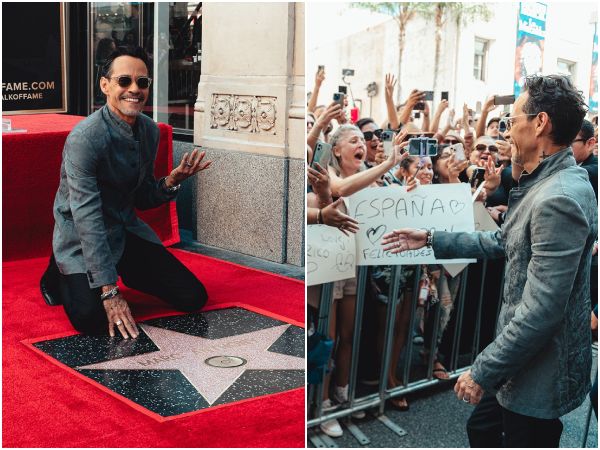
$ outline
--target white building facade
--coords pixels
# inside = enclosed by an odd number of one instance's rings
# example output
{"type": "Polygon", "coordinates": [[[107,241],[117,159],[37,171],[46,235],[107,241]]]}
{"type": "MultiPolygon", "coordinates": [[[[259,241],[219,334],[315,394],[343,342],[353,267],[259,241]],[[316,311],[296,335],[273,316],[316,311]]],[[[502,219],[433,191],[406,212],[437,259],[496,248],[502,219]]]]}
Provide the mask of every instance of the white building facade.
{"type": "MultiPolygon", "coordinates": [[[[443,27],[437,84],[433,106],[437,106],[442,91],[449,91],[450,106],[459,116],[464,101],[473,109],[491,95],[513,95],[519,3],[488,3],[491,20],[458,25],[453,18],[448,19],[443,27]]],[[[331,28],[338,23],[344,28],[345,16],[351,17],[353,33],[318,44],[318,30],[309,29],[308,34],[313,34],[307,49],[307,73],[314,74],[318,65],[326,65],[326,78],[320,91],[318,104],[328,104],[342,82],[341,73],[343,68],[355,69],[355,76],[346,78],[351,84],[351,90],[361,109],[361,117],[372,117],[380,124],[387,119],[384,97],[384,81],[386,73],[397,74],[398,60],[398,24],[390,17],[380,16],[380,22],[362,29],[356,27],[356,9],[350,8],[331,18],[331,28]],[[369,99],[366,88],[372,81],[378,85],[377,94],[369,99]]],[[[543,51],[542,74],[570,73],[573,81],[589,102],[594,30],[597,22],[597,4],[593,2],[581,3],[547,3],[546,28],[543,51]]],[[[412,89],[433,90],[435,46],[435,22],[417,16],[408,23],[402,63],[401,100],[405,100],[412,89]]],[[[318,16],[320,4],[307,3],[308,24],[314,16],[318,16]]],[[[362,10],[366,22],[374,23],[370,11],[362,10]]],[[[313,77],[309,74],[308,90],[312,89],[313,77]]]]}

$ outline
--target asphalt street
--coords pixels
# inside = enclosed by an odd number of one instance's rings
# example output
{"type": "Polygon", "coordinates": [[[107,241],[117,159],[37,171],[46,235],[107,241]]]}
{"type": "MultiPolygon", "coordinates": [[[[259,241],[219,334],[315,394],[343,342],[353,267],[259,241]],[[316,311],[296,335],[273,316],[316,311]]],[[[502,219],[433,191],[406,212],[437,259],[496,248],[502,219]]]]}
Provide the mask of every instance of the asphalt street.
{"type": "MultiPolygon", "coordinates": [[[[371,414],[367,414],[366,419],[352,421],[370,440],[370,444],[362,445],[344,427],[344,436],[330,440],[339,447],[346,448],[358,447],[375,448],[392,448],[396,447],[411,448],[417,447],[428,448],[469,447],[465,426],[473,407],[458,400],[455,396],[452,383],[442,385],[409,395],[410,410],[406,412],[397,411],[390,408],[385,412],[388,417],[407,432],[406,436],[399,437],[371,414]]],[[[564,426],[560,447],[565,448],[582,448],[585,425],[590,405],[589,396],[584,404],[561,419],[564,426]]],[[[592,412],[586,448],[598,448],[598,421],[592,412]]],[[[594,357],[594,374],[597,367],[597,359],[594,357]]],[[[309,439],[308,447],[315,447],[309,439]]]]}

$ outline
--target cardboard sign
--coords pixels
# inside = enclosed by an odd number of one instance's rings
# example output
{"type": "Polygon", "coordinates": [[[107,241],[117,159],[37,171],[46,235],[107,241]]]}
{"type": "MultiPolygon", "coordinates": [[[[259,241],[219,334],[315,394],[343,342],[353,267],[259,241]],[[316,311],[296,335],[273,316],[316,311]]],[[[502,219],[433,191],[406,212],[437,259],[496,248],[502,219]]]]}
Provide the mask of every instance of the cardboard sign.
{"type": "Polygon", "coordinates": [[[439,231],[475,231],[470,186],[464,182],[455,184],[431,185],[421,186],[409,193],[399,186],[394,186],[363,189],[349,198],[349,214],[359,222],[360,231],[356,235],[357,265],[375,265],[396,264],[465,263],[476,262],[472,259],[436,259],[433,250],[425,247],[394,254],[384,250],[381,242],[384,235],[395,229],[403,228],[432,229],[439,231]]]}
{"type": "Polygon", "coordinates": [[[307,273],[306,284],[309,286],[331,282],[355,277],[356,273],[355,262],[355,255],[356,251],[355,242],[355,236],[350,233],[349,237],[336,228],[324,225],[309,225],[307,228],[307,256],[306,269],[307,273]]]}

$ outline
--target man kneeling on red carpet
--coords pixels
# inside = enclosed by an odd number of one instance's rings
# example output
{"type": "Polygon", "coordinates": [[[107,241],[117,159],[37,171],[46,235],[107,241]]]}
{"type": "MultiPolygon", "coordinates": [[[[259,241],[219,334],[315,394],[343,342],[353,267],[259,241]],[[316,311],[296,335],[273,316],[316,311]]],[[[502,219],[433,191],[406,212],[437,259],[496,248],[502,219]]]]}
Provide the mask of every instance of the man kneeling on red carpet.
{"type": "Polygon", "coordinates": [[[111,54],[102,69],[100,86],[107,99],[106,105],[78,124],[68,136],[63,152],[59,185],[53,208],[55,223],[50,263],[40,282],[42,295],[49,305],[61,304],[75,329],[87,334],[119,333],[125,338],[136,338],[139,332],[127,302],[122,296],[116,283],[119,275],[126,286],[160,298],[179,310],[189,312],[202,308],[207,300],[207,293],[202,283],[166,249],[151,228],[136,216],[134,209],[150,209],[175,199],[181,182],[210,166],[211,162],[202,163],[205,153],[196,149],[184,155],[180,164],[167,176],[157,181],[153,174],[159,139],[159,128],[150,118],[141,113],[148,98],[151,80],[148,76],[147,58],[143,49],[128,50],[121,47],[111,54]]]}

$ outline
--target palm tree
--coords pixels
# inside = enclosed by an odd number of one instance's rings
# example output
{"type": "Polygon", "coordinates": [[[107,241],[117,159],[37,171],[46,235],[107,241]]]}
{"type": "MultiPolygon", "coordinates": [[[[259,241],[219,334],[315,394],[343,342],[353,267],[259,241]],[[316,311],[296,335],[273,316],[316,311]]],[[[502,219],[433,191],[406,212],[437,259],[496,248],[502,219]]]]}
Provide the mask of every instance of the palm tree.
{"type": "Polygon", "coordinates": [[[456,21],[457,29],[457,38],[455,48],[455,75],[458,64],[457,60],[460,36],[461,27],[478,19],[489,20],[491,16],[491,12],[486,4],[443,2],[445,3],[431,3],[432,8],[422,10],[421,13],[425,19],[435,19],[435,48],[433,73],[434,75],[432,91],[436,92],[439,72],[439,64],[441,49],[442,31],[448,19],[453,17],[456,21]]]}
{"type": "Polygon", "coordinates": [[[357,2],[351,4],[352,7],[365,9],[382,14],[388,15],[393,17],[399,27],[398,42],[398,67],[397,78],[398,82],[397,97],[397,103],[401,103],[401,88],[402,84],[401,80],[402,62],[402,58],[405,45],[406,29],[407,23],[415,17],[419,13],[430,10],[432,4],[419,2],[405,2],[401,3],[391,2],[380,2],[376,3],[366,2],[357,2]]]}
{"type": "Polygon", "coordinates": [[[433,3],[411,2],[401,3],[383,2],[377,3],[363,2],[351,3],[352,7],[367,9],[371,11],[392,16],[398,25],[399,29],[398,41],[399,45],[397,77],[398,81],[397,102],[401,103],[401,80],[402,58],[405,45],[406,29],[407,23],[419,14],[426,19],[435,19],[435,43],[433,92],[437,91],[439,64],[441,50],[442,32],[448,18],[454,18],[457,26],[457,37],[455,49],[455,60],[454,64],[455,76],[458,65],[458,51],[461,27],[480,18],[487,21],[491,18],[491,12],[486,4],[462,3],[433,3]]]}

